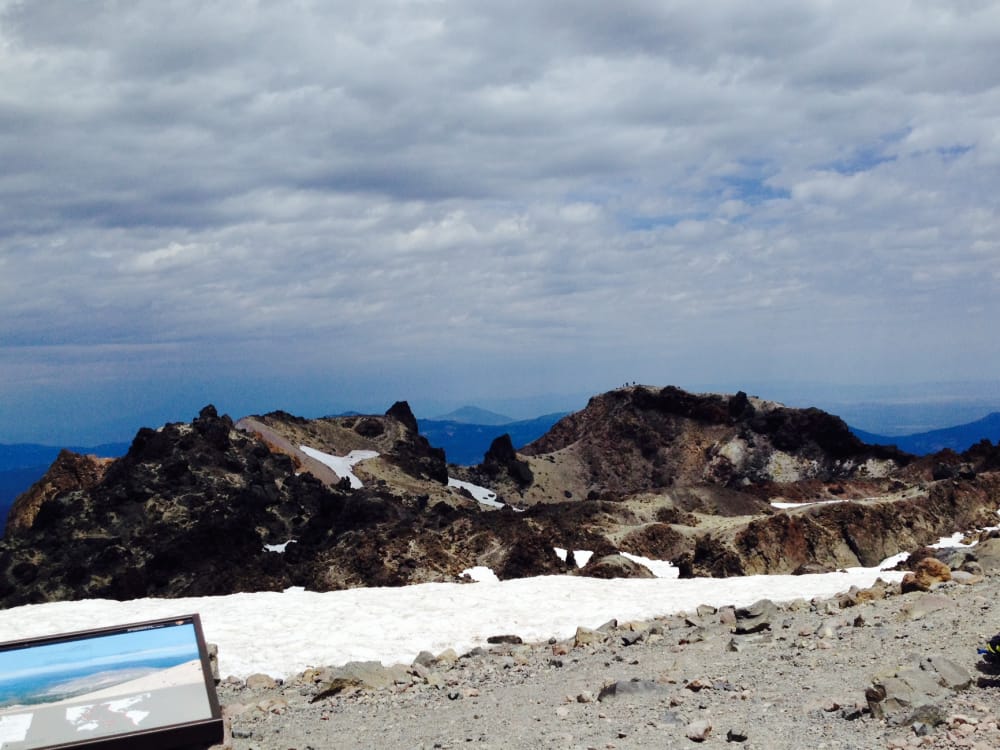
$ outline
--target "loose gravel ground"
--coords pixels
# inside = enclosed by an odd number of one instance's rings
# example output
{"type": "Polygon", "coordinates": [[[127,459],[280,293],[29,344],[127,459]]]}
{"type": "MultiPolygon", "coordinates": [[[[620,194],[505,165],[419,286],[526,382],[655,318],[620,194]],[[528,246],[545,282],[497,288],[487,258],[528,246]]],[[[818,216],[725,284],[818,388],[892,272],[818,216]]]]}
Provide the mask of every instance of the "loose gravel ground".
{"type": "Polygon", "coordinates": [[[945,583],[931,593],[911,593],[845,607],[835,600],[782,603],[768,631],[735,636],[730,610],[674,615],[641,623],[619,623],[601,633],[581,632],[580,641],[497,645],[480,652],[396,671],[396,683],[379,689],[332,689],[322,668],[272,686],[268,679],[223,681],[218,690],[230,730],[227,746],[233,750],[425,749],[466,747],[481,750],[511,750],[519,748],[611,749],[646,748],[847,749],[872,748],[1000,748],[1000,689],[996,677],[980,671],[977,649],[1000,630],[1000,577],[991,576],[972,584],[945,583]],[[876,675],[940,654],[971,673],[973,686],[938,701],[933,721],[898,724],[871,716],[864,695],[876,675]],[[617,682],[617,694],[598,699],[603,687],[617,682]]]}

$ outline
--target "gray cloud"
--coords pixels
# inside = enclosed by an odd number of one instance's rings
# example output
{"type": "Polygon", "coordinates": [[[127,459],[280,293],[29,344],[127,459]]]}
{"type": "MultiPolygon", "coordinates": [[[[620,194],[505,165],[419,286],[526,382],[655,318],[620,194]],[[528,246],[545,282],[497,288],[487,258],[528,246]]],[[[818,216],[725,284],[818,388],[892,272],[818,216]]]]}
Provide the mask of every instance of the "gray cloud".
{"type": "Polygon", "coordinates": [[[988,344],[1000,306],[998,87],[1000,12],[993,3],[892,3],[875,14],[870,4],[587,2],[166,3],[32,0],[0,3],[0,165],[0,374],[38,392],[96,382],[95,359],[105,380],[179,377],[196,372],[223,382],[239,366],[266,375],[296,370],[311,383],[335,369],[433,391],[436,383],[477,396],[479,387],[440,375],[447,371],[529,392],[611,386],[623,379],[717,381],[721,365],[731,381],[785,376],[846,381],[986,377],[1000,366],[1000,353],[988,344]],[[929,339],[941,356],[927,357],[929,339]]]}

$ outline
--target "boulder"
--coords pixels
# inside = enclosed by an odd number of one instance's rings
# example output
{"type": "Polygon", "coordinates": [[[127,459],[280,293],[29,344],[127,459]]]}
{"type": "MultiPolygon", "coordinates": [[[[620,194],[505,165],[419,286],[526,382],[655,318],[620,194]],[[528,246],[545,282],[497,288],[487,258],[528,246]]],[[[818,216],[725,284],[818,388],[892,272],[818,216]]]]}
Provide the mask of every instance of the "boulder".
{"type": "Polygon", "coordinates": [[[893,724],[909,724],[919,720],[926,722],[928,717],[944,713],[940,709],[948,697],[958,690],[963,690],[971,685],[972,678],[964,668],[943,656],[938,655],[923,659],[917,665],[905,666],[875,678],[865,694],[873,717],[886,719],[893,724]]]}
{"type": "Polygon", "coordinates": [[[386,667],[376,661],[355,661],[329,670],[317,693],[313,698],[312,702],[337,694],[347,689],[378,689],[392,686],[397,679],[405,679],[407,674],[407,668],[401,665],[386,667]]]}
{"type": "Polygon", "coordinates": [[[762,599],[747,607],[742,607],[735,610],[736,621],[734,629],[735,634],[749,634],[772,629],[772,621],[777,617],[778,611],[777,606],[770,600],[762,599]]]}
{"type": "Polygon", "coordinates": [[[901,583],[901,588],[903,593],[915,591],[928,591],[937,584],[951,579],[951,570],[948,565],[933,557],[926,557],[917,562],[914,571],[905,575],[901,583]]]}
{"type": "Polygon", "coordinates": [[[585,566],[578,571],[579,575],[590,577],[606,579],[619,578],[653,578],[657,577],[647,568],[619,554],[601,556],[600,558],[592,557],[585,566]]]}
{"type": "Polygon", "coordinates": [[[989,574],[1000,573],[1000,538],[993,537],[982,541],[973,548],[976,560],[984,573],[989,574]]]}
{"type": "Polygon", "coordinates": [[[901,619],[918,620],[933,612],[943,609],[956,607],[955,603],[950,597],[935,593],[927,593],[909,602],[901,608],[900,615],[901,619]]]}

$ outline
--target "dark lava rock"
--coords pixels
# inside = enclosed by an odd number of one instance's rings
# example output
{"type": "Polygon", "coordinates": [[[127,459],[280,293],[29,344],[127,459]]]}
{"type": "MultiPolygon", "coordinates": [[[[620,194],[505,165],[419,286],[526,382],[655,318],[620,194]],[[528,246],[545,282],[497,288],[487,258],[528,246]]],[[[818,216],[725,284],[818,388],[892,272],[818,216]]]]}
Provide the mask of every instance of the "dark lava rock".
{"type": "Polygon", "coordinates": [[[509,434],[506,433],[494,439],[480,467],[481,472],[490,478],[494,478],[503,473],[510,477],[517,485],[522,487],[530,485],[534,478],[528,463],[518,458],[509,434]]]}
{"type": "Polygon", "coordinates": [[[392,453],[387,458],[413,477],[430,479],[445,485],[448,483],[448,472],[445,453],[443,449],[432,447],[427,439],[419,433],[418,423],[407,402],[399,400],[386,412],[386,416],[399,422],[406,428],[407,436],[394,444],[392,453]]]}
{"type": "Polygon", "coordinates": [[[386,415],[400,422],[409,430],[415,433],[419,432],[419,428],[418,423],[407,401],[397,401],[387,410],[386,415]]]}
{"type": "MultiPolygon", "coordinates": [[[[522,455],[541,456],[567,450],[586,467],[586,483],[592,496],[611,499],[641,492],[699,486],[707,483],[744,492],[749,485],[770,481],[784,481],[782,472],[775,473],[770,459],[779,451],[792,457],[814,480],[831,481],[855,477],[869,458],[893,463],[895,467],[907,465],[914,458],[894,448],[864,445],[839,418],[816,409],[791,409],[773,403],[760,408],[743,392],[730,397],[713,394],[692,394],[671,386],[660,389],[637,386],[618,389],[592,398],[585,409],[560,419],[547,434],[521,449],[522,455]]],[[[764,512],[760,504],[753,512],[764,512]]]]}
{"type": "Polygon", "coordinates": [[[696,540],[694,550],[683,554],[676,558],[674,562],[679,571],[679,577],[688,578],[705,576],[712,577],[721,577],[738,576],[744,574],[742,561],[733,551],[722,542],[711,535],[703,535],[696,540]]]}
{"type": "MultiPolygon", "coordinates": [[[[430,580],[453,580],[461,570],[479,564],[493,564],[500,578],[566,572],[552,548],[559,531],[544,515],[531,525],[511,510],[489,513],[424,502],[380,488],[346,489],[327,485],[309,473],[301,473],[288,454],[271,450],[261,439],[235,428],[231,419],[208,407],[190,424],[169,424],[158,430],[140,429],[126,455],[102,468],[82,457],[64,454],[39,484],[47,490],[36,494],[38,511],[21,510],[0,546],[0,607],[61,599],[201,596],[302,586],[319,591],[355,586],[398,585],[430,580]],[[263,545],[290,542],[283,553],[268,551],[263,545]]],[[[403,443],[404,461],[446,475],[443,459],[412,433],[403,443]]]]}
{"type": "Polygon", "coordinates": [[[664,523],[654,523],[642,527],[623,536],[619,546],[629,553],[657,560],[671,560],[690,549],[692,544],[689,539],[664,523]]]}

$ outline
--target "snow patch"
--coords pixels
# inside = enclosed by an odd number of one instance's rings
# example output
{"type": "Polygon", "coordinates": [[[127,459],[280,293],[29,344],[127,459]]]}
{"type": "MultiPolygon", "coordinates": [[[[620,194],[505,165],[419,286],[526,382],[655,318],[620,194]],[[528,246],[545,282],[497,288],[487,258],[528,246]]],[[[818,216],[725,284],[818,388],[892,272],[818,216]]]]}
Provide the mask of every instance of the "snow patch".
{"type": "Polygon", "coordinates": [[[770,506],[780,509],[787,509],[810,506],[816,505],[833,504],[851,502],[847,500],[835,499],[837,500],[830,500],[812,501],[799,503],[785,502],[772,502],[770,506]]]}
{"type": "MultiPolygon", "coordinates": [[[[574,559],[578,568],[584,567],[593,555],[593,551],[583,550],[574,550],[574,559]]],[[[567,549],[558,547],[554,547],[555,554],[564,562],[566,562],[568,555],[567,549]]]]}
{"type": "Polygon", "coordinates": [[[449,477],[448,482],[448,486],[467,490],[473,497],[480,504],[495,508],[503,508],[505,504],[498,501],[496,493],[486,488],[474,484],[449,477]]]}
{"type": "Polygon", "coordinates": [[[345,456],[340,457],[317,450],[304,445],[298,446],[302,452],[333,470],[341,478],[347,477],[350,483],[351,488],[357,489],[363,487],[363,483],[353,472],[353,466],[362,461],[380,456],[378,452],[369,450],[353,450],[345,456]]]}
{"type": "Polygon", "coordinates": [[[655,560],[641,556],[631,554],[623,551],[621,554],[628,559],[644,566],[650,570],[657,578],[675,579],[679,578],[679,569],[673,565],[670,561],[655,560]]]}
{"type": "Polygon", "coordinates": [[[286,550],[288,544],[294,541],[294,539],[292,539],[280,544],[264,544],[262,548],[266,551],[277,553],[284,553],[286,550]]]}
{"type": "Polygon", "coordinates": [[[467,575],[474,581],[480,583],[499,583],[499,579],[491,568],[484,566],[473,566],[473,567],[463,570],[461,575],[467,575]]]}
{"type": "MultiPolygon", "coordinates": [[[[675,579],[679,578],[679,571],[670,561],[655,560],[622,551],[621,555],[632,561],[645,566],[658,578],[675,579]]],[[[574,559],[578,568],[584,567],[593,555],[593,551],[583,550],[574,550],[574,559]]],[[[568,555],[567,549],[554,546],[554,552],[561,561],[566,562],[568,555]]]]}

